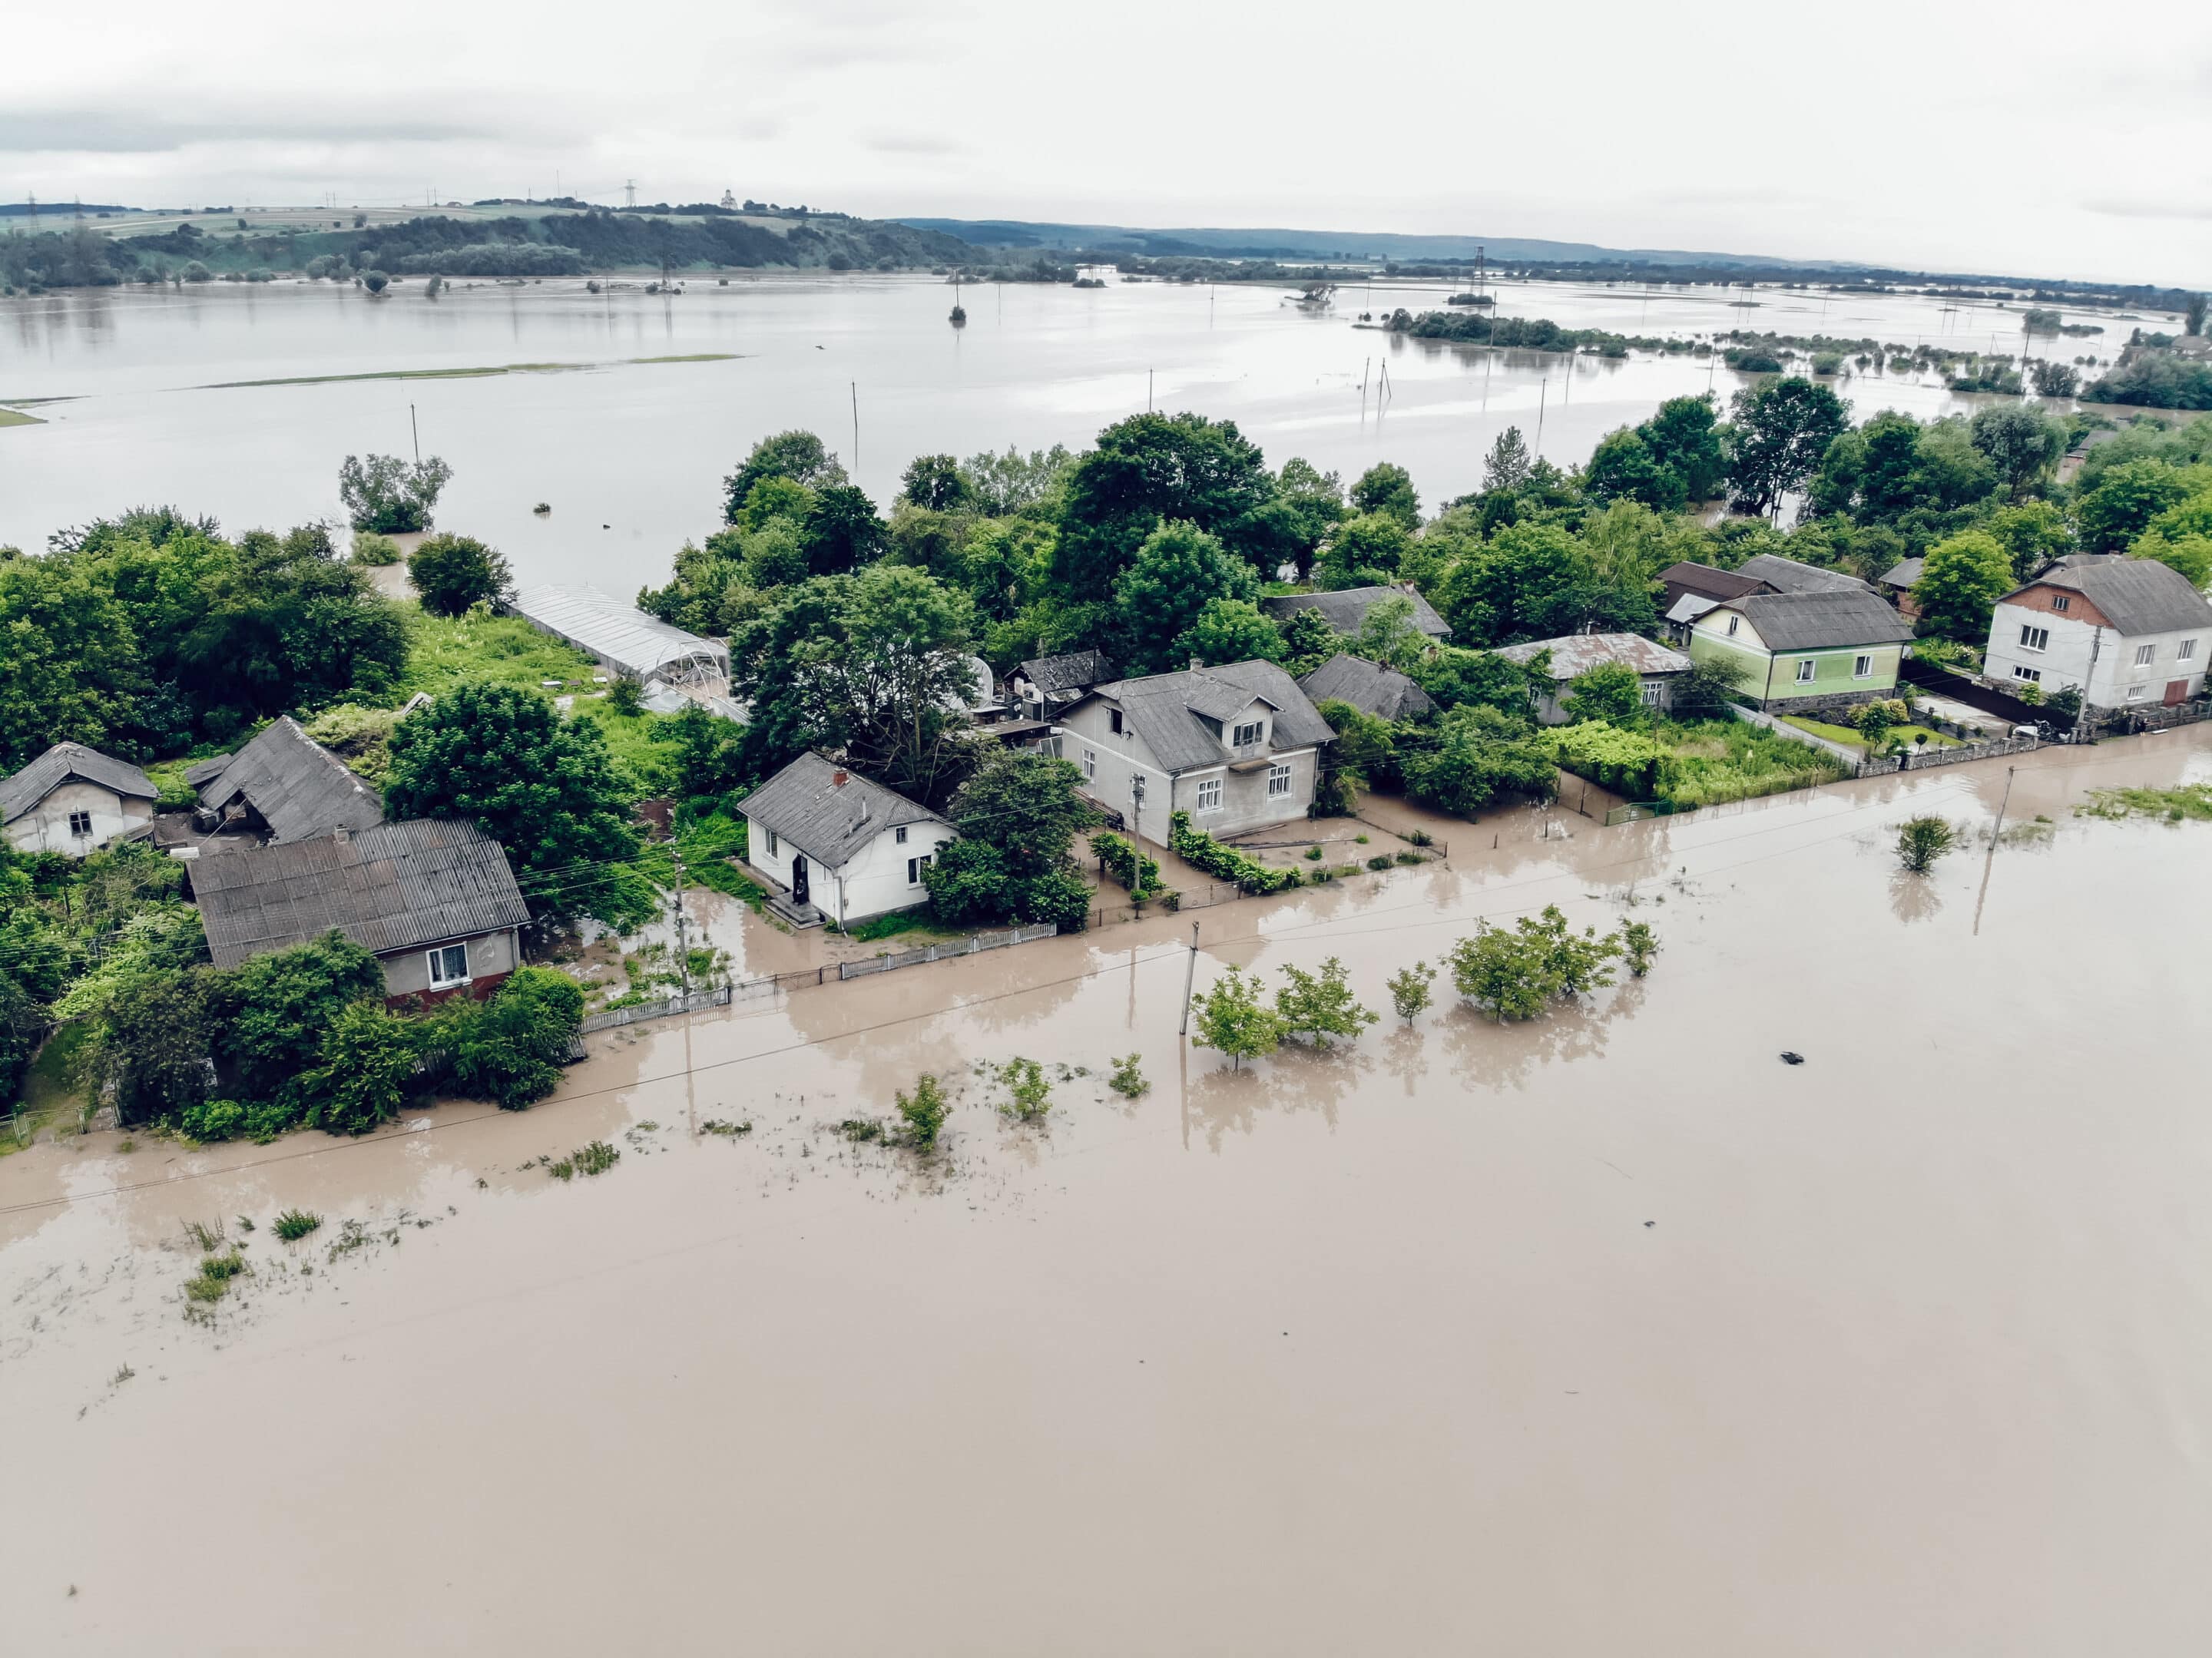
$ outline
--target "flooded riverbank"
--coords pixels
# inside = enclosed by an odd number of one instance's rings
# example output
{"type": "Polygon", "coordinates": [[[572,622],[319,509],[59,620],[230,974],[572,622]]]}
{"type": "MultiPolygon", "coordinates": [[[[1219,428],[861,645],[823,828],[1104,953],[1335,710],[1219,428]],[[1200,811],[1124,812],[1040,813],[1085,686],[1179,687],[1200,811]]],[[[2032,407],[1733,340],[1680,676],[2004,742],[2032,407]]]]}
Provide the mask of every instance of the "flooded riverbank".
{"type": "Polygon", "coordinates": [[[1407,1651],[1723,1654],[2201,1649],[2212,1627],[2197,1562],[2212,1545],[2212,1271],[2198,927],[2212,896],[2206,825],[2075,818],[2082,791],[2212,774],[2202,730],[2024,758],[1994,853],[1981,841],[2006,786],[2001,764],[1885,779],[1544,841],[1521,821],[1431,866],[1206,914],[1197,976],[1340,957],[1384,1022],[1343,1054],[1284,1054],[1238,1072],[1176,1037],[1189,917],[1153,920],[606,1037],[554,1100],[520,1115],[459,1104],[365,1141],[119,1151],[112,1135],[0,1161],[0,1403],[12,1424],[10,1642],[27,1651],[390,1650],[1407,1651]],[[1580,922],[1650,921],[1664,947],[1652,975],[1524,1028],[1441,1005],[1407,1030],[1388,1018],[1383,975],[1494,919],[1556,902],[1580,922]],[[883,1115],[925,1068],[960,1090],[939,1160],[849,1143],[837,1121],[883,1115]],[[185,1222],[223,1220],[254,1266],[200,1325],[185,1318],[185,1222]],[[1074,1067],[1042,1131],[1009,1121],[972,1066],[1021,1054],[1074,1067]],[[1929,811],[1971,831],[1924,883],[1896,872],[1893,825],[1929,811]],[[600,1139],[623,1153],[606,1173],[560,1182],[536,1163],[600,1139]],[[1127,1102],[1102,1086],[1108,1059],[1138,1052],[1152,1090],[1127,1102]],[[325,1217],[296,1245],[268,1234],[287,1206],[325,1217]]]}

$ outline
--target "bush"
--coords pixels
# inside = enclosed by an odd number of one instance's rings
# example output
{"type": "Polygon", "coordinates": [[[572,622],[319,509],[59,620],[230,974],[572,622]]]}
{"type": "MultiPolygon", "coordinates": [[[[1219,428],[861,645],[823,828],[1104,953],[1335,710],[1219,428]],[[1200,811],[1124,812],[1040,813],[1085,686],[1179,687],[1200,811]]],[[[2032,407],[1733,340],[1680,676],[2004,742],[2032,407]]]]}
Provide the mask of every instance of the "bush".
{"type": "Polygon", "coordinates": [[[1363,1027],[1376,1023],[1378,1016],[1357,1001],[1349,989],[1346,970],[1338,957],[1326,959],[1318,975],[1309,974],[1293,965],[1285,964],[1285,986],[1276,993],[1275,1011],[1286,1033],[1306,1035],[1324,1044],[1328,1037],[1341,1036],[1356,1040],[1363,1027]]]}
{"type": "Polygon", "coordinates": [[[413,1089],[419,1050],[417,1029],[408,1021],[389,1012],[378,1002],[363,1000],[347,1006],[321,1037],[321,1066],[300,1077],[299,1086],[308,1097],[307,1122],[331,1133],[360,1135],[397,1115],[413,1089]]]}
{"type": "Polygon", "coordinates": [[[1659,799],[1668,771],[1668,752],[1653,737],[1618,727],[1601,719],[1559,728],[1550,733],[1553,754],[1559,767],[1632,801],[1659,799]]]}
{"type": "Polygon", "coordinates": [[[448,533],[428,537],[408,560],[409,574],[426,610],[433,614],[449,617],[465,615],[474,604],[507,598],[513,592],[512,574],[504,556],[477,539],[448,533]]]}
{"type": "Polygon", "coordinates": [[[1386,981],[1396,1015],[1409,1023],[1431,1005],[1431,987],[1436,971],[1424,961],[1418,962],[1394,975],[1386,981]]]}
{"type": "Polygon", "coordinates": [[[1393,865],[1394,860],[1391,855],[1385,853],[1373,856],[1365,860],[1368,870],[1377,872],[1387,870],[1393,865]]]}
{"type": "Polygon", "coordinates": [[[1950,825],[1942,817],[1925,816],[1911,818],[1899,827],[1897,841],[1897,852],[1903,867],[1910,872],[1926,874],[1935,861],[1954,847],[1955,835],[1950,825]]]}
{"type": "Polygon", "coordinates": [[[635,717],[643,711],[642,688],[638,682],[618,673],[611,678],[605,697],[608,711],[624,717],[635,717]]]}
{"type": "Polygon", "coordinates": [[[526,967],[514,971],[486,1002],[452,999],[439,1009],[426,1044],[432,1051],[432,1072],[458,1093],[495,1101],[504,1109],[521,1109],[553,1091],[580,1029],[584,1009],[582,987],[567,975],[550,969],[526,967]]]}
{"type": "Polygon", "coordinates": [[[949,1103],[945,1100],[938,1078],[931,1072],[920,1075],[911,1096],[902,1091],[896,1095],[896,1108],[904,1122],[903,1139],[912,1148],[926,1152],[934,1150],[949,1113],[949,1103]]]}
{"type": "Polygon", "coordinates": [[[291,1207],[278,1214],[272,1224],[272,1230],[279,1239],[285,1242],[295,1242],[319,1229],[323,1223],[323,1218],[319,1214],[291,1207]]]}
{"type": "Polygon", "coordinates": [[[1522,917],[1511,931],[1484,926],[1475,936],[1459,941],[1449,957],[1455,984],[1461,993],[1502,1021],[1533,1018],[1557,998],[1583,993],[1613,982],[1607,963],[1623,955],[1624,941],[1620,932],[1599,937],[1593,926],[1577,935],[1556,906],[1547,906],[1537,918],[1522,917]]]}
{"type": "Polygon", "coordinates": [[[1131,842],[1109,831],[1099,831],[1092,835],[1090,845],[1109,876],[1131,892],[1133,897],[1139,901],[1157,896],[1161,890],[1158,861],[1141,853],[1131,842]]]}
{"type": "Polygon", "coordinates": [[[1139,1054],[1133,1054],[1112,1060],[1108,1087],[1124,1096],[1133,1099],[1148,1091],[1151,1084],[1141,1074],[1139,1054]]]}
{"type": "Polygon", "coordinates": [[[398,544],[386,536],[372,531],[359,531],[353,536],[349,562],[365,567],[387,567],[400,562],[401,554],[398,544]]]}
{"type": "Polygon", "coordinates": [[[1221,844],[1208,835],[1192,829],[1188,813],[1179,810],[1170,815],[1170,847],[1181,858],[1209,874],[1232,884],[1248,894],[1272,894],[1301,884],[1301,875],[1294,869],[1273,870],[1239,850],[1221,844]]]}
{"type": "Polygon", "coordinates": [[[187,1139],[202,1143],[220,1142],[238,1136],[246,1123],[246,1106],[231,1100],[210,1100],[187,1106],[175,1117],[177,1130],[187,1139]]]}
{"type": "Polygon", "coordinates": [[[1009,1101],[1001,1108],[1005,1114],[1028,1124],[1042,1120],[1050,1110],[1050,1085],[1038,1061],[1018,1056],[1000,1067],[996,1079],[1009,1090],[1009,1101]]]}
{"type": "Polygon", "coordinates": [[[1233,1069],[1240,1068],[1243,1058],[1261,1056],[1275,1051],[1286,1030],[1282,1015],[1261,1005],[1262,984],[1257,975],[1248,977],[1234,965],[1207,990],[1193,998],[1197,1029],[1191,1039],[1194,1046],[1212,1048],[1231,1054],[1233,1069]]]}

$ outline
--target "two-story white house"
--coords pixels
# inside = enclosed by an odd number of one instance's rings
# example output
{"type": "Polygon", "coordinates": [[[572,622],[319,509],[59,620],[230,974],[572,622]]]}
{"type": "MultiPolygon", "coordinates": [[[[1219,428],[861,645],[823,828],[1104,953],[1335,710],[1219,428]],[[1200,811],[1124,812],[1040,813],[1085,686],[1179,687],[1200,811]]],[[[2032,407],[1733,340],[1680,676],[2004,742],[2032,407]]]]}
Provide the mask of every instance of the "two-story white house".
{"type": "Polygon", "coordinates": [[[847,924],[927,902],[924,874],[942,847],[957,837],[952,824],[930,810],[817,754],[807,753],[787,765],[739,803],[748,823],[747,865],[781,890],[770,906],[797,925],[847,924]]]}
{"type": "Polygon", "coordinates": [[[1139,835],[1164,842],[1171,811],[1188,811],[1194,829],[1220,836],[1305,818],[1316,794],[1321,747],[1336,736],[1296,682],[1275,663],[1253,660],[1101,683],[1059,714],[1060,754],[1084,772],[1085,793],[1121,815],[1139,835]]]}
{"type": "Polygon", "coordinates": [[[2179,572],[2156,561],[2109,556],[2065,559],[2002,599],[1994,608],[1984,659],[1984,677],[2015,689],[2034,684],[2047,696],[2069,688],[2079,689],[2087,708],[2108,713],[2135,707],[2180,704],[2204,690],[2207,653],[2212,651],[2212,604],[2179,572]]]}

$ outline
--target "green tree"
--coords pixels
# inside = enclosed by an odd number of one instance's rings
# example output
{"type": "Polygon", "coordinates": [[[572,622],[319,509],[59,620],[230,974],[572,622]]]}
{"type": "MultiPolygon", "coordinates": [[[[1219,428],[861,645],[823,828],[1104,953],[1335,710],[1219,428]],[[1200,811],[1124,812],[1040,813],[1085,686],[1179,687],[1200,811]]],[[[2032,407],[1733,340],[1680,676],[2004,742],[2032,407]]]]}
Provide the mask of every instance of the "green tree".
{"type": "Polygon", "coordinates": [[[1379,513],[1345,519],[1333,529],[1313,564],[1312,575],[1317,586],[1330,590],[1387,584],[1395,580],[1414,542],[1400,519],[1390,513],[1379,513]]]}
{"type": "Polygon", "coordinates": [[[1655,465],[1677,477],[1689,501],[1702,501],[1716,498],[1726,480],[1729,466],[1723,433],[1710,393],[1668,398],[1638,430],[1655,465]]]}
{"type": "Polygon", "coordinates": [[[2160,460],[2146,459],[2126,461],[2105,469],[2096,483],[2075,502],[2075,515],[2086,550],[2100,553],[2122,551],[2144,532],[2154,519],[2186,499],[2191,491],[2180,470],[2160,460]]]}
{"type": "Polygon", "coordinates": [[[1349,647],[1354,655],[1403,671],[1410,671],[1432,648],[1431,640],[1417,626],[1414,603],[1410,596],[1395,596],[1375,602],[1368,609],[1349,647]]]}
{"type": "Polygon", "coordinates": [[[1309,579],[1315,553],[1337,523],[1347,514],[1341,477],[1334,472],[1322,472],[1304,459],[1294,457],[1285,464],[1277,480],[1274,506],[1280,508],[1291,531],[1291,560],[1301,581],[1309,579]]]}
{"type": "Polygon", "coordinates": [[[1396,1015],[1409,1024],[1431,1005],[1435,969],[1425,961],[1417,962],[1391,975],[1387,981],[1396,1015]]]}
{"type": "Polygon", "coordinates": [[[1495,440],[1486,458],[1482,483],[1484,493],[1517,491],[1528,480],[1534,461],[1518,425],[1509,425],[1495,440]]]}
{"type": "Polygon", "coordinates": [[[1925,630],[1966,644],[1985,641],[1995,604],[2015,585],[2011,559],[2002,544],[1987,531],[1977,530],[1958,533],[1929,550],[1920,577],[1911,590],[1925,630]]]}
{"type": "Polygon", "coordinates": [[[410,464],[396,456],[371,454],[364,459],[349,454],[342,461],[338,489],[353,529],[389,534],[416,531],[430,527],[436,502],[453,474],[450,465],[435,456],[410,464]]]}
{"type": "Polygon", "coordinates": [[[1647,975],[1660,947],[1656,932],[1649,925],[1642,922],[1631,922],[1623,928],[1620,934],[1623,957],[1632,977],[1640,979],[1647,975]]]}
{"type": "Polygon", "coordinates": [[[424,609],[444,616],[459,616],[477,603],[489,603],[512,596],[512,575],[505,556],[476,538],[444,532],[427,538],[408,559],[409,577],[421,596],[424,609]]]}
{"type": "Polygon", "coordinates": [[[786,479],[808,488],[845,483],[846,472],[817,435],[803,430],[790,430],[762,439],[755,444],[746,460],[725,479],[725,522],[736,523],[755,485],[769,477],[786,479]]]}
{"type": "Polygon", "coordinates": [[[1658,459],[1639,432],[1624,427],[1601,438],[1583,475],[1583,489],[1596,503],[1635,502],[1662,511],[1678,511],[1687,502],[1687,489],[1679,474],[1658,459]]]}
{"type": "Polygon", "coordinates": [[[1899,829],[1896,849],[1902,866],[1909,872],[1924,874],[1931,869],[1934,862],[1953,847],[1955,837],[1951,826],[1942,817],[1923,815],[1907,820],[1899,829]]]}
{"type": "Polygon", "coordinates": [[[307,1099],[293,1091],[296,1080],[314,1070],[322,1056],[325,1036],[349,1005],[367,999],[381,999],[386,988],[383,969],[373,954],[335,930],[317,939],[280,951],[252,957],[222,978],[215,1003],[222,1016],[218,1054],[243,1098],[307,1104],[307,1099]]]}
{"type": "Polygon", "coordinates": [[[2019,403],[1990,404],[1976,412],[1970,424],[1972,445],[1986,457],[2014,500],[2054,470],[2067,445],[2067,428],[2063,423],[2019,403]]]}
{"type": "Polygon", "coordinates": [[[1635,728],[1648,723],[1649,715],[1642,700],[1642,678],[1633,668],[1620,663],[1602,663],[1583,671],[1569,682],[1569,693],[1561,705],[1573,721],[1603,720],[1618,726],[1635,728]]]}
{"type": "Polygon", "coordinates": [[[1158,672],[1178,665],[1174,658],[1175,641],[1196,623],[1210,603],[1221,599],[1252,601],[1260,586],[1250,565],[1228,551],[1218,539],[1191,522],[1178,520],[1163,523],[1146,538],[1115,584],[1115,602],[1123,666],[1131,673],[1158,672]]]}
{"type": "Polygon", "coordinates": [[[1830,444],[1848,428],[1848,407],[1832,391],[1799,376],[1789,376],[1737,392],[1733,402],[1735,433],[1731,476],[1739,503],[1762,513],[1772,510],[1785,495],[1802,486],[1820,464],[1830,444]]]}
{"type": "Polygon", "coordinates": [[[1561,990],[1547,948],[1523,931],[1497,928],[1485,924],[1474,936],[1458,941],[1446,959],[1458,993],[1488,1011],[1499,1022],[1527,1020],[1543,1011],[1561,990]]]}
{"type": "Polygon", "coordinates": [[[1531,736],[1527,724],[1486,705],[1471,704],[1450,710],[1437,721],[1426,746],[1401,745],[1398,762],[1410,798],[1453,815],[1466,816],[1507,794],[1548,800],[1557,793],[1558,771],[1548,749],[1531,736]]]}
{"type": "Polygon", "coordinates": [[[637,841],[628,821],[626,798],[598,725],[587,720],[564,721],[550,700],[535,690],[478,682],[458,686],[400,722],[390,738],[391,773],[384,795],[390,817],[466,819],[503,845],[526,895],[540,914],[595,916],[611,924],[634,920],[641,910],[641,894],[623,867],[637,853],[637,841]]]}
{"type": "Polygon", "coordinates": [[[1249,599],[1216,598],[1209,601],[1189,628],[1172,643],[1170,659],[1176,661],[1197,660],[1206,665],[1218,665],[1256,659],[1280,662],[1286,653],[1282,631],[1249,599]]]}
{"type": "Polygon", "coordinates": [[[2031,501],[2000,508],[1991,515],[1985,527],[2006,550],[2015,580],[2025,582],[2055,560],[2075,550],[2074,534],[2062,510],[2048,501],[2031,501]]]}
{"type": "Polygon", "coordinates": [[[872,500],[858,487],[832,482],[818,487],[798,534],[810,574],[831,575],[858,568],[881,557],[888,546],[887,529],[877,514],[872,500]]]}
{"type": "Polygon", "coordinates": [[[1318,974],[1310,974],[1290,963],[1284,966],[1285,986],[1275,993],[1275,1011],[1285,1034],[1304,1035],[1325,1046],[1332,1036],[1355,1040],[1364,1027],[1376,1022],[1378,1016],[1358,1002],[1349,987],[1347,971],[1339,957],[1327,957],[1318,974]]]}
{"type": "Polygon", "coordinates": [[[803,524],[811,513],[817,497],[817,490],[791,477],[776,473],[762,477],[751,485],[732,522],[734,527],[750,533],[764,529],[771,523],[782,519],[794,525],[803,524]]]}
{"type": "Polygon", "coordinates": [[[506,1109],[520,1109],[553,1092],[581,1028],[584,1002],[581,987],[568,975],[550,968],[519,968],[483,1002],[457,997],[441,1005],[424,1039],[442,1085],[464,1096],[491,1099],[506,1109]]]}
{"type": "Polygon", "coordinates": [[[1079,793],[1083,775],[1073,764],[1041,753],[996,750],[979,765],[953,797],[947,814],[963,837],[943,849],[924,875],[933,912],[950,926],[986,925],[1006,920],[1055,922],[1078,928],[1089,910],[1090,893],[1071,857],[1074,838],[1099,823],[1098,811],[1079,793]]]}
{"type": "Polygon", "coordinates": [[[1197,1028],[1191,1038],[1194,1046],[1214,1048],[1231,1055],[1233,1069],[1239,1069],[1243,1058],[1264,1056],[1275,1051],[1286,1033],[1283,1017],[1263,1004],[1264,987],[1257,974],[1248,977],[1241,969],[1233,965],[1206,991],[1192,999],[1197,1028]]]}
{"type": "Polygon", "coordinates": [[[920,1075],[912,1096],[900,1090],[895,1094],[896,1108],[902,1121],[905,1143],[925,1154],[935,1149],[950,1110],[938,1078],[929,1072],[920,1075]]]}
{"type": "Polygon", "coordinates": [[[916,457],[902,473],[901,497],[918,507],[938,512],[956,512],[970,505],[971,489],[955,458],[946,453],[916,457]]]}
{"type": "Polygon", "coordinates": [[[1284,665],[1295,677],[1309,672],[1343,649],[1346,641],[1332,629],[1317,608],[1304,607],[1293,610],[1279,625],[1285,645],[1284,665]]]}
{"type": "Polygon", "coordinates": [[[299,1075],[296,1084],[307,1124],[336,1134],[359,1135],[371,1132],[381,1122],[396,1117],[414,1090],[419,1050],[416,1029],[374,1000],[357,1000],[343,1006],[320,1034],[318,1065],[299,1075]]]}
{"type": "Polygon", "coordinates": [[[1381,514],[1394,519],[1409,532],[1419,530],[1421,521],[1419,501],[1408,471],[1395,464],[1382,461],[1368,469],[1352,486],[1350,495],[1352,510],[1362,515],[1381,514]]]}
{"type": "Polygon", "coordinates": [[[75,741],[150,758],[138,740],[143,712],[152,688],[125,610],[67,559],[0,559],[0,652],[8,670],[0,673],[0,772],[13,773],[58,741],[75,741]]]}
{"type": "MultiPolygon", "coordinates": [[[[1076,461],[1066,479],[1060,535],[1052,556],[1051,580],[1063,598],[1092,603],[1112,596],[1147,541],[1164,522],[1183,522],[1217,538],[1235,556],[1243,553],[1237,527],[1273,496],[1273,485],[1259,448],[1243,439],[1233,422],[1215,422],[1196,415],[1146,414],[1126,419],[1101,432],[1097,447],[1076,461]]],[[[1188,616],[1160,635],[1163,643],[1188,625],[1188,616]]]]}
{"type": "Polygon", "coordinates": [[[961,472],[976,509],[995,517],[1047,508],[1061,489],[1076,458],[1062,446],[1056,444],[1048,450],[1037,450],[1024,456],[1011,446],[1003,456],[984,452],[969,457],[959,464],[961,472]]]}
{"type": "Polygon", "coordinates": [[[1563,636],[1589,626],[1599,630],[1652,632],[1656,622],[1649,591],[1613,588],[1600,583],[1588,554],[1565,529],[1554,524],[1517,523],[1501,530],[1486,547],[1452,563],[1431,590],[1432,599],[1461,639],[1492,646],[1563,636]]]}

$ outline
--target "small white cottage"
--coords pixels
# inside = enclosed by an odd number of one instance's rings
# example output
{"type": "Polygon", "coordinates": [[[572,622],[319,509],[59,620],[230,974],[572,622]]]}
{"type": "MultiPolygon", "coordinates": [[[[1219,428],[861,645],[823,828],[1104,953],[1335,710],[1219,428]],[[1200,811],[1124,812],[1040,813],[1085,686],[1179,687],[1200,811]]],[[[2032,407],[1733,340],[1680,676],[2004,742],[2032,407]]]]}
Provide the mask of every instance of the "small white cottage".
{"type": "Polygon", "coordinates": [[[54,745],[0,784],[0,815],[9,846],[24,853],[51,852],[81,857],[118,838],[150,830],[158,791],[141,768],[82,744],[64,742],[54,745]]]}
{"type": "Polygon", "coordinates": [[[830,920],[844,925],[922,904],[928,898],[923,876],[941,847],[957,837],[951,823],[926,807],[817,754],[809,753],[791,762],[740,803],[748,824],[747,865],[779,890],[770,906],[797,926],[816,926],[830,920]]]}

